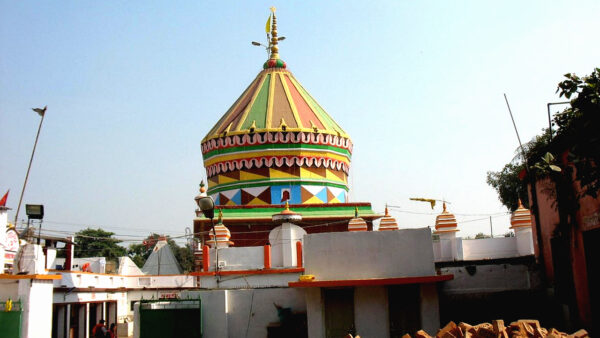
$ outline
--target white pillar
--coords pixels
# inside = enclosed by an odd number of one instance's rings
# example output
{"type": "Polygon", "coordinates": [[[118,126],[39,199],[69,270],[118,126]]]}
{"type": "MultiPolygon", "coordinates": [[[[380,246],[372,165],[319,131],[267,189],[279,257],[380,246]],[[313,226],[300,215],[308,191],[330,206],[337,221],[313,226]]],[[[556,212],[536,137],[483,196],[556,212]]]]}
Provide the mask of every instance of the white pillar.
{"type": "Polygon", "coordinates": [[[0,207],[0,274],[4,273],[5,259],[5,250],[4,248],[6,244],[6,232],[7,224],[8,220],[7,213],[8,208],[4,207],[0,207]]]}
{"type": "Polygon", "coordinates": [[[59,307],[57,311],[56,326],[57,327],[53,328],[56,332],[57,337],[61,338],[65,338],[66,336],[65,334],[66,330],[65,325],[66,309],[66,305],[63,305],[59,307]]]}
{"type": "Polygon", "coordinates": [[[515,227],[514,230],[517,243],[517,250],[520,256],[532,255],[534,254],[533,239],[531,226],[526,227],[515,227]]]}
{"type": "Polygon", "coordinates": [[[297,266],[296,242],[299,241],[303,242],[303,238],[306,233],[306,231],[300,227],[292,223],[286,222],[272,230],[269,235],[269,239],[272,249],[272,267],[293,267],[297,266]]]}
{"type": "Polygon", "coordinates": [[[440,256],[439,261],[453,261],[459,258],[457,247],[456,238],[456,232],[452,231],[450,232],[438,232],[439,237],[440,249],[440,256]]]}
{"type": "Polygon", "coordinates": [[[53,291],[53,280],[19,279],[18,293],[22,303],[23,309],[22,326],[21,324],[23,337],[38,337],[42,338],[47,337],[51,337],[52,331],[52,313],[53,291]]]}
{"type": "Polygon", "coordinates": [[[66,329],[64,338],[71,338],[70,334],[71,328],[70,317],[71,319],[71,311],[72,309],[71,304],[67,304],[66,307],[66,318],[65,325],[66,329]]]}

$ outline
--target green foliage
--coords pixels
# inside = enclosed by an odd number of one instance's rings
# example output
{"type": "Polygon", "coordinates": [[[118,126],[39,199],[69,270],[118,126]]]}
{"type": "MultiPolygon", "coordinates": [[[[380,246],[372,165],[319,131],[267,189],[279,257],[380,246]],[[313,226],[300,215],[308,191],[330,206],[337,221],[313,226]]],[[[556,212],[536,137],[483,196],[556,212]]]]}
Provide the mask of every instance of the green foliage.
{"type": "Polygon", "coordinates": [[[591,75],[581,78],[573,74],[565,74],[566,79],[558,84],[557,92],[571,101],[571,106],[555,116],[554,123],[557,127],[555,146],[556,151],[566,154],[566,158],[576,169],[576,178],[581,186],[581,191],[577,198],[586,195],[596,198],[600,189],[600,68],[595,68],[591,75]]]}
{"type": "Polygon", "coordinates": [[[478,239],[491,238],[491,236],[483,233],[481,232],[480,232],[475,235],[475,239],[478,239]]]}
{"type": "Polygon", "coordinates": [[[76,233],[74,241],[75,242],[74,255],[76,257],[105,257],[109,260],[116,261],[118,257],[124,256],[126,253],[126,249],[118,244],[122,241],[112,238],[114,233],[105,231],[101,229],[95,229],[87,228],[76,233]]]}
{"type": "Polygon", "coordinates": [[[565,74],[566,79],[558,84],[557,93],[571,100],[570,107],[554,116],[553,125],[557,127],[554,137],[546,130],[530,142],[523,145],[525,156],[519,155],[499,172],[488,172],[487,183],[497,191],[500,200],[509,210],[514,211],[517,207],[518,195],[527,208],[527,182],[519,177],[523,172],[527,162],[530,178],[550,177],[556,184],[560,183],[563,191],[572,191],[566,187],[570,184],[570,176],[575,168],[575,179],[580,182],[581,190],[575,199],[588,195],[597,198],[600,188],[600,68],[595,68],[591,75],[581,78],[573,74],[565,74]]]}
{"type": "MultiPolygon", "coordinates": [[[[127,253],[137,266],[141,268],[143,266],[150,255],[156,243],[161,235],[152,232],[143,242],[147,244],[131,244],[128,249],[127,253]]],[[[194,270],[194,261],[193,250],[187,245],[181,247],[171,238],[167,237],[167,242],[177,261],[178,261],[184,272],[190,272],[194,270]]]]}
{"type": "Polygon", "coordinates": [[[517,210],[519,197],[525,205],[528,203],[527,190],[526,184],[519,178],[519,174],[525,170],[525,166],[523,163],[519,164],[508,163],[500,172],[487,172],[487,183],[497,191],[500,202],[511,211],[517,210]]]}

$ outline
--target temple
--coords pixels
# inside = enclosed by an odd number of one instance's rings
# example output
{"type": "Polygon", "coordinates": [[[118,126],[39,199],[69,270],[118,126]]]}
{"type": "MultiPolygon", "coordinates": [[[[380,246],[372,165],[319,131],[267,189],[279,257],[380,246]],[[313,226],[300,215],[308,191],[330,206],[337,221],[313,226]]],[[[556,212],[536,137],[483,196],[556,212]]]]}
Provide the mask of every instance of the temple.
{"type": "MultiPolygon", "coordinates": [[[[373,220],[382,217],[373,212],[370,203],[357,203],[348,201],[348,177],[352,152],[352,142],[349,136],[307,91],[287,68],[286,64],[279,56],[279,41],[283,39],[278,36],[276,16],[274,10],[267,25],[269,59],[263,65],[263,69],[202,140],[201,146],[208,183],[207,193],[222,212],[222,222],[228,227],[233,242],[240,246],[255,246],[267,244],[269,231],[277,225],[272,220],[272,215],[281,211],[287,201],[291,209],[302,215],[304,221],[300,225],[309,233],[348,231],[348,222],[357,212],[367,225],[368,230],[372,230],[373,220]]],[[[194,223],[194,232],[206,240],[212,226],[198,209],[194,223]]]]}

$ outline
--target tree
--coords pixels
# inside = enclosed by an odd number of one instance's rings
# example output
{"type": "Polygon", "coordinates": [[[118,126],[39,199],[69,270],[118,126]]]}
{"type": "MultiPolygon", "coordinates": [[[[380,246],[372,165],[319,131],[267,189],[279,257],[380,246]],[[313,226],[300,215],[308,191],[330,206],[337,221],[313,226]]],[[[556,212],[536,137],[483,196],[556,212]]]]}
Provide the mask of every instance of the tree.
{"type": "Polygon", "coordinates": [[[525,175],[525,163],[532,181],[548,176],[556,187],[551,193],[557,200],[556,207],[562,209],[564,214],[576,211],[578,199],[586,195],[596,198],[600,191],[600,122],[600,68],[596,68],[590,76],[580,77],[574,74],[565,74],[566,79],[558,84],[557,91],[561,97],[571,99],[569,108],[554,116],[553,125],[557,127],[553,136],[547,129],[528,143],[524,144],[525,156],[518,156],[498,172],[488,172],[487,181],[498,193],[500,201],[511,211],[516,210],[518,195],[527,207],[527,181],[523,179],[525,175]],[[573,167],[575,178],[581,188],[576,193],[572,187],[573,167]]]}
{"type": "Polygon", "coordinates": [[[105,257],[109,260],[116,261],[118,257],[126,256],[126,249],[118,244],[118,243],[122,242],[112,237],[115,233],[105,231],[99,228],[97,229],[87,228],[76,233],[74,241],[75,243],[74,257],[105,257]]]}
{"type": "Polygon", "coordinates": [[[595,68],[591,75],[581,78],[574,74],[565,74],[566,79],[558,84],[557,92],[562,96],[571,99],[569,108],[556,115],[553,121],[557,128],[555,143],[555,149],[563,152],[563,162],[570,162],[575,168],[576,179],[581,186],[581,190],[577,198],[587,195],[596,198],[600,189],[600,68],[595,68]]]}
{"type": "Polygon", "coordinates": [[[480,232],[475,235],[475,239],[481,239],[490,238],[490,235],[485,234],[481,232],[480,232]]]}

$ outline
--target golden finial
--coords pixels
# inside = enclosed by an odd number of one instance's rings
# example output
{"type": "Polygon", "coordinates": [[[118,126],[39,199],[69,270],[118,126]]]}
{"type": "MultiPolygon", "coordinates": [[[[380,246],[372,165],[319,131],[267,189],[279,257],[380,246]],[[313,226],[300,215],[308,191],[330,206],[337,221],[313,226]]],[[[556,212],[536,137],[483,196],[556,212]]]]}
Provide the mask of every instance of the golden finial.
{"type": "Polygon", "coordinates": [[[443,205],[443,212],[446,212],[446,203],[444,200],[443,205]]]}
{"type": "Polygon", "coordinates": [[[355,218],[358,218],[358,206],[355,206],[355,218]]]}
{"type": "Polygon", "coordinates": [[[270,8],[271,12],[274,14],[276,10],[277,9],[273,6],[271,7],[270,8]]]}
{"type": "Polygon", "coordinates": [[[386,203],[385,210],[385,216],[389,216],[388,207],[388,206],[386,203]]]}
{"type": "Polygon", "coordinates": [[[289,202],[287,199],[285,205],[285,210],[289,211],[289,202]]]}
{"type": "Polygon", "coordinates": [[[219,209],[218,220],[218,224],[222,224],[223,215],[222,210],[223,209],[219,209]]]}
{"type": "Polygon", "coordinates": [[[271,52],[270,59],[279,59],[278,48],[277,24],[277,21],[275,13],[275,7],[271,7],[272,16],[271,39],[271,52]]]}

